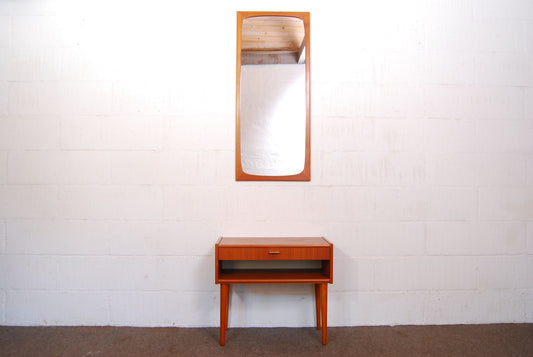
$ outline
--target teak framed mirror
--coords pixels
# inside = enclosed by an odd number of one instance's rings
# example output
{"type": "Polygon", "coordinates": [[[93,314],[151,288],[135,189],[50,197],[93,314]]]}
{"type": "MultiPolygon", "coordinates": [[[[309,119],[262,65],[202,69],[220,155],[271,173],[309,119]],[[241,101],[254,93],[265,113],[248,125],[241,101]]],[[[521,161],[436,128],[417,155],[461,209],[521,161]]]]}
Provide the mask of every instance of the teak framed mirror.
{"type": "Polygon", "coordinates": [[[236,181],[310,181],[310,16],[308,12],[237,12],[236,98],[236,181]]]}

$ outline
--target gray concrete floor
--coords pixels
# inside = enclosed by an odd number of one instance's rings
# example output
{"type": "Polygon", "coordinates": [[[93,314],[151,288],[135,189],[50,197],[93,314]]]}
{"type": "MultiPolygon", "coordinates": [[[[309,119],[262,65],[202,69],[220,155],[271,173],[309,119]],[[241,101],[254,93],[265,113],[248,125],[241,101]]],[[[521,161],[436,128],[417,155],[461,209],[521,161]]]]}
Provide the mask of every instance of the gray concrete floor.
{"type": "Polygon", "coordinates": [[[457,356],[533,356],[533,324],[493,324],[487,325],[402,326],[388,327],[356,327],[328,328],[328,345],[321,345],[321,332],[312,328],[231,328],[227,331],[226,346],[221,347],[218,340],[219,328],[144,328],[122,327],[18,327],[0,326],[0,356],[55,356],[250,356],[457,356]]]}

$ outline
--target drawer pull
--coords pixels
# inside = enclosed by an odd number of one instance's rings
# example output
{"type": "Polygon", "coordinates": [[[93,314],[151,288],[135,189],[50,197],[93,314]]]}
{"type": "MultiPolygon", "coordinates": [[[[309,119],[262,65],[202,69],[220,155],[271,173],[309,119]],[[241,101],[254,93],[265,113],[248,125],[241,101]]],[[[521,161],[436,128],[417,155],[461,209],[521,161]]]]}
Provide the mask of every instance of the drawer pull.
{"type": "Polygon", "coordinates": [[[276,254],[280,254],[280,251],[269,251],[268,254],[275,255],[276,254]]]}

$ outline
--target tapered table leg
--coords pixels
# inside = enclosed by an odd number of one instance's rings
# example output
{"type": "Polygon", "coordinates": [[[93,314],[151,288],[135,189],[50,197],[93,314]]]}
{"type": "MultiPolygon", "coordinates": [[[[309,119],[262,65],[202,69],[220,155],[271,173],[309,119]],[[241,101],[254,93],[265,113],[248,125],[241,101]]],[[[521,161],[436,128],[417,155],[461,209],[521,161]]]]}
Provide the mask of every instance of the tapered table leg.
{"type": "Polygon", "coordinates": [[[225,330],[229,329],[228,328],[229,312],[229,304],[230,288],[230,284],[227,284],[226,299],[226,304],[225,321],[225,330]]]}
{"type": "Polygon", "coordinates": [[[323,283],[325,284],[320,284],[320,294],[322,318],[322,344],[325,345],[327,344],[327,291],[328,287],[327,283],[323,283]]]}
{"type": "Polygon", "coordinates": [[[220,345],[223,346],[225,345],[225,332],[227,327],[228,311],[228,300],[229,284],[220,284],[220,345]]]}
{"type": "Polygon", "coordinates": [[[316,311],[316,315],[317,329],[320,330],[321,328],[321,316],[320,312],[321,308],[320,297],[320,284],[316,284],[314,285],[315,289],[315,297],[316,311]]]}

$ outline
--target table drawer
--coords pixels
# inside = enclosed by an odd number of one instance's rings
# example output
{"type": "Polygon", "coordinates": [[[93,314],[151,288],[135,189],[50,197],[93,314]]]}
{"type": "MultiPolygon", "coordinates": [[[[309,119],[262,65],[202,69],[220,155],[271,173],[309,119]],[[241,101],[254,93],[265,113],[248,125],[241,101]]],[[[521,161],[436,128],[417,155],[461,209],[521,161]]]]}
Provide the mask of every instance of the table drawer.
{"type": "Polygon", "coordinates": [[[219,247],[218,258],[220,260],[326,260],[331,259],[331,249],[328,247],[219,247]]]}

